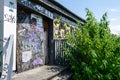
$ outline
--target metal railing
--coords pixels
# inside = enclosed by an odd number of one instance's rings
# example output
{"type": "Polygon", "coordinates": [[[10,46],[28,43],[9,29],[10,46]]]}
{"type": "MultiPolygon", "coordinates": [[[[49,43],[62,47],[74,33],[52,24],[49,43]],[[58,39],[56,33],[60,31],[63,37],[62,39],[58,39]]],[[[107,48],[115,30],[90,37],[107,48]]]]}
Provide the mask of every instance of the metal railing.
{"type": "Polygon", "coordinates": [[[65,39],[58,39],[54,40],[55,42],[55,64],[57,65],[61,65],[65,66],[70,64],[70,62],[68,58],[68,55],[66,53],[66,49],[70,49],[74,51],[75,50],[74,47],[73,47],[69,44],[67,43],[65,39]]]}
{"type": "Polygon", "coordinates": [[[11,80],[12,73],[13,63],[13,51],[14,39],[12,34],[8,39],[3,49],[3,54],[2,52],[3,58],[2,71],[1,80],[11,80]]]}

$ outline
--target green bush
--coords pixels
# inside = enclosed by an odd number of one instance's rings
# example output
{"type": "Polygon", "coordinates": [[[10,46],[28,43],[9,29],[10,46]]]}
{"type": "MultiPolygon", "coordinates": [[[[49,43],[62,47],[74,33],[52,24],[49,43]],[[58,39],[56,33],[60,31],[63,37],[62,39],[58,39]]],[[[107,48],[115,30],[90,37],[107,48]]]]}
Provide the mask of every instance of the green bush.
{"type": "Polygon", "coordinates": [[[78,28],[79,29],[75,30],[74,34],[67,35],[67,37],[65,37],[69,40],[67,42],[73,46],[75,50],[71,49],[66,49],[66,53],[69,57],[71,65],[71,68],[74,72],[73,79],[76,80],[119,80],[120,78],[120,36],[111,34],[110,30],[108,26],[109,26],[109,22],[107,20],[107,14],[105,13],[102,17],[99,23],[98,21],[97,21],[91,12],[87,9],[86,10],[87,16],[85,24],[78,23],[78,28]]]}

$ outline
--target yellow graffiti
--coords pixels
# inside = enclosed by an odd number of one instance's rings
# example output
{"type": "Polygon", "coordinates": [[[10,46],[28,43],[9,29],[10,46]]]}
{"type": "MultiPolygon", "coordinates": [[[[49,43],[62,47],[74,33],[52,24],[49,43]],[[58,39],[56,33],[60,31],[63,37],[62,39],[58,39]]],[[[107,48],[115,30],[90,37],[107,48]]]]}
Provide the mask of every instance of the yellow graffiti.
{"type": "Polygon", "coordinates": [[[70,25],[67,23],[63,21],[59,18],[55,18],[53,21],[54,31],[54,39],[59,39],[57,38],[65,39],[65,37],[67,34],[71,34],[73,31],[74,33],[75,27],[71,25],[70,25]]]}
{"type": "Polygon", "coordinates": [[[61,38],[64,38],[65,36],[65,30],[63,29],[61,29],[61,38]]]}
{"type": "Polygon", "coordinates": [[[61,23],[60,20],[61,19],[56,19],[58,18],[54,19],[53,24],[54,28],[58,29],[59,28],[61,23]]]}

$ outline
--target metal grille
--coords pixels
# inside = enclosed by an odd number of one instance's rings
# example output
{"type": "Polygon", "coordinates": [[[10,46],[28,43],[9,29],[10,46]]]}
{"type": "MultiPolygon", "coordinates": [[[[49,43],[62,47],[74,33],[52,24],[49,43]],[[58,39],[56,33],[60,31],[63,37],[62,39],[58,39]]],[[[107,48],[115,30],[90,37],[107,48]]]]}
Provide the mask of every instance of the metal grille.
{"type": "Polygon", "coordinates": [[[66,40],[62,39],[59,39],[55,40],[55,64],[60,65],[68,65],[69,63],[68,57],[65,53],[66,50],[65,50],[68,46],[66,42],[66,40]]]}

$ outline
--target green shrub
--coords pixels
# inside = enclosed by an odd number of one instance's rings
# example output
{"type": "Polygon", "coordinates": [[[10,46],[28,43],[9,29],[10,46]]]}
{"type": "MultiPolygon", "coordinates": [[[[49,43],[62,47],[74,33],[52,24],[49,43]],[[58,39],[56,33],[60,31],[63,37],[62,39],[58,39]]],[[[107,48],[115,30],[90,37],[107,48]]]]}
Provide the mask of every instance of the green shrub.
{"type": "Polygon", "coordinates": [[[66,37],[68,40],[67,42],[74,46],[75,50],[74,52],[72,49],[66,49],[66,53],[69,57],[71,64],[71,68],[74,72],[73,79],[76,80],[119,80],[120,78],[120,37],[117,35],[115,35],[111,34],[110,30],[108,26],[109,26],[109,22],[107,20],[107,14],[105,13],[102,17],[102,18],[99,23],[88,9],[86,9],[87,16],[85,24],[82,24],[78,23],[78,28],[71,36],[71,34],[66,37]]]}

